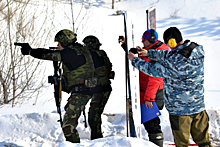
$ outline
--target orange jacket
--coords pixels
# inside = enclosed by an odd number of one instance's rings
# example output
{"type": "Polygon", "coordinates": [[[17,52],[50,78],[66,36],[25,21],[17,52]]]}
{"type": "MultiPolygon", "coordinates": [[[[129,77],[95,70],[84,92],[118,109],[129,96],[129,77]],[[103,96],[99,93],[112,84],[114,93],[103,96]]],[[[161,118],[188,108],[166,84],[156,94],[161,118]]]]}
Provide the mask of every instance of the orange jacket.
{"type": "MultiPolygon", "coordinates": [[[[163,78],[153,77],[147,75],[142,72],[139,71],[139,75],[140,93],[140,104],[142,104],[146,101],[155,101],[156,94],[159,89],[163,89],[163,78]]],[[[163,42],[163,44],[155,49],[156,50],[169,50],[169,49],[163,42]]],[[[151,62],[151,60],[144,56],[140,56],[138,57],[148,62],[151,62]]],[[[160,41],[157,41],[157,42],[148,47],[144,48],[144,49],[148,50],[150,49],[160,41]]]]}

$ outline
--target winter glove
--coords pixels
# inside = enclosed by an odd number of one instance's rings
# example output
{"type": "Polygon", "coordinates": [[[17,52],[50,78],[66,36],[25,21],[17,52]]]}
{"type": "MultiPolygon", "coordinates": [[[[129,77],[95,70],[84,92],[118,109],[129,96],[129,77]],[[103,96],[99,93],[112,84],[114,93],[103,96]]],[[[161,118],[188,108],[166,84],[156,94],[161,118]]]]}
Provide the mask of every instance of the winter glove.
{"type": "Polygon", "coordinates": [[[119,44],[120,42],[124,43],[125,41],[125,37],[123,36],[119,36],[118,40],[119,44]]]}
{"type": "Polygon", "coordinates": [[[32,49],[28,43],[24,43],[21,47],[21,53],[24,55],[30,55],[32,49]]]}
{"type": "Polygon", "coordinates": [[[114,79],[115,75],[115,72],[113,71],[112,70],[109,74],[108,78],[110,79],[114,79]]]}

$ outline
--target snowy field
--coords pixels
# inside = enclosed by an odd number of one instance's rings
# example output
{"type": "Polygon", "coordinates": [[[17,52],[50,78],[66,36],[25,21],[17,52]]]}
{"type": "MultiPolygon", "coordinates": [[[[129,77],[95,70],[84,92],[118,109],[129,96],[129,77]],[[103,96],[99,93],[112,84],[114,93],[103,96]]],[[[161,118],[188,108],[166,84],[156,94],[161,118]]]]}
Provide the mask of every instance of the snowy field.
{"type": "MultiPolygon", "coordinates": [[[[87,0],[82,12],[88,12],[88,16],[89,25],[81,23],[78,28],[78,43],[86,36],[91,34],[97,36],[102,44],[101,48],[107,52],[113,65],[113,69],[116,73],[115,79],[112,82],[113,91],[107,104],[102,117],[103,122],[102,127],[104,138],[90,141],[90,129],[84,127],[84,118],[80,116],[78,129],[82,143],[76,144],[65,141],[60,125],[57,121],[60,117],[56,112],[56,108],[53,96],[53,86],[51,86],[42,93],[36,105],[33,105],[35,99],[29,101],[12,109],[10,105],[5,105],[0,107],[0,147],[10,146],[11,147],[94,147],[125,147],[148,146],[150,147],[157,146],[148,141],[148,135],[142,125],[142,139],[126,137],[125,100],[125,80],[124,53],[117,41],[119,35],[124,35],[123,22],[123,16],[112,15],[118,10],[126,10],[136,15],[135,26],[135,46],[141,45],[141,38],[143,33],[146,29],[146,17],[145,10],[152,6],[156,6],[157,20],[157,31],[159,34],[159,39],[163,41],[162,34],[169,26],[176,26],[181,30],[184,39],[189,39],[198,43],[204,46],[205,54],[205,100],[206,106],[210,119],[210,134],[213,145],[220,146],[220,81],[218,77],[220,74],[220,61],[219,57],[220,51],[220,0],[171,0],[167,1],[157,0],[149,0],[147,3],[146,0],[121,0],[121,2],[116,1],[114,10],[111,9],[111,0],[87,0]],[[86,5],[88,1],[92,4],[86,5]]],[[[164,147],[170,147],[173,143],[173,138],[170,127],[168,113],[164,107],[160,116],[162,128],[164,135],[164,147]]],[[[48,76],[53,74],[52,62],[45,61],[48,67],[48,76]]],[[[63,93],[62,108],[62,114],[64,114],[63,108],[69,95],[63,93]]],[[[69,24],[61,23],[64,25],[58,25],[56,30],[65,29],[69,29],[69,24]]],[[[80,1],[73,6],[75,11],[81,9],[80,1]]],[[[88,104],[85,111],[88,111],[88,104]]],[[[53,44],[53,42],[48,42],[48,44],[53,44]]],[[[56,18],[62,18],[60,15],[56,18]]],[[[191,139],[192,144],[194,143],[191,139]]]]}

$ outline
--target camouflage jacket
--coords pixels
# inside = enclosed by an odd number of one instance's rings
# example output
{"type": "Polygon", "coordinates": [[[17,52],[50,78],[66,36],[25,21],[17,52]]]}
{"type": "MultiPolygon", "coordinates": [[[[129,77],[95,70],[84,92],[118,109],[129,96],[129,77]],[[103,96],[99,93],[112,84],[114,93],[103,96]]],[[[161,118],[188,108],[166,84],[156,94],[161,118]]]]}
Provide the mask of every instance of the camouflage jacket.
{"type": "MultiPolygon", "coordinates": [[[[62,63],[63,75],[64,84],[66,89],[69,91],[76,85],[85,86],[85,82],[90,79],[97,78],[97,81],[95,86],[99,86],[101,87],[106,85],[110,85],[110,80],[108,79],[108,75],[112,68],[112,65],[110,61],[107,63],[103,60],[105,60],[104,55],[105,54],[108,60],[107,56],[104,51],[101,53],[94,53],[86,48],[79,44],[75,44],[73,47],[73,45],[69,46],[63,50],[55,50],[57,51],[37,48],[39,49],[33,49],[31,52],[31,56],[35,57],[36,58],[47,60],[57,61],[61,61],[62,63]]],[[[101,91],[103,91],[102,88],[101,91]]]]}
{"type": "Polygon", "coordinates": [[[142,60],[136,57],[132,60],[132,65],[139,69],[141,71],[151,76],[158,77],[163,77],[164,89],[163,93],[166,107],[170,115],[190,115],[198,113],[205,109],[204,98],[204,52],[203,47],[199,45],[185,55],[186,54],[180,54],[190,45],[191,41],[185,41],[185,43],[170,51],[156,50],[149,50],[148,54],[148,58],[152,60],[163,60],[155,63],[150,63],[142,60]]]}

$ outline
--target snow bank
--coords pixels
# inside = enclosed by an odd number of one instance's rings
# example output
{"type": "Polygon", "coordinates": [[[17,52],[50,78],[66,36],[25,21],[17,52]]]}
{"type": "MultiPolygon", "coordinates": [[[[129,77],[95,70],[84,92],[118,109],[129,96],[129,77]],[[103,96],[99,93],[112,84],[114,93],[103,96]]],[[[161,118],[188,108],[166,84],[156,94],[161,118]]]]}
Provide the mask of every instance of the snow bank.
{"type": "MultiPolygon", "coordinates": [[[[59,119],[59,115],[56,113],[27,113],[29,114],[0,115],[0,131],[1,129],[0,138],[0,146],[7,145],[16,146],[48,147],[52,146],[64,147],[73,146],[78,147],[87,146],[98,147],[103,146],[110,147],[114,146],[115,147],[122,146],[131,147],[137,144],[141,146],[150,146],[154,147],[152,143],[148,141],[148,135],[145,130],[142,125],[142,139],[132,138],[126,137],[126,119],[125,114],[108,114],[102,115],[103,122],[102,127],[104,138],[90,141],[90,131],[89,127],[85,128],[84,125],[84,117],[82,116],[80,117],[79,122],[77,129],[79,132],[81,140],[81,144],[75,144],[65,141],[60,124],[56,121],[59,119]]],[[[220,109],[211,108],[207,110],[210,120],[210,130],[209,130],[212,142],[217,145],[220,144],[220,109]]],[[[165,144],[173,141],[172,133],[170,127],[168,115],[167,111],[163,109],[161,117],[160,116],[162,128],[164,134],[164,138],[165,144]]],[[[190,142],[193,143],[193,141],[190,142]]]]}

